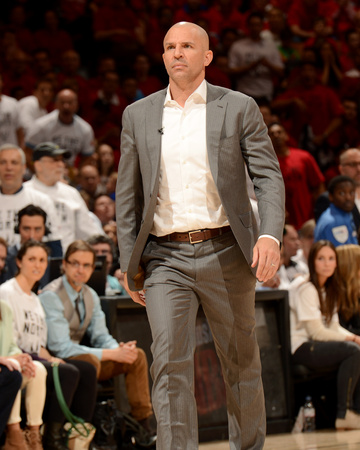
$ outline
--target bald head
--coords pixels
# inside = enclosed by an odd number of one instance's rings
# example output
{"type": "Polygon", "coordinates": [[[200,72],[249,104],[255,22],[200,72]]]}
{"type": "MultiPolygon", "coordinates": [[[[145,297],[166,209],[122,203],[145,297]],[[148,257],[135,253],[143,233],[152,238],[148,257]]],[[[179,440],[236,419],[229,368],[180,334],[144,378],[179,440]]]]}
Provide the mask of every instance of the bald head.
{"type": "Polygon", "coordinates": [[[78,101],[76,93],[70,89],[62,89],[58,94],[56,98],[56,106],[59,111],[59,117],[60,121],[66,124],[72,123],[73,117],[77,111],[78,107],[78,101]]]}
{"type": "Polygon", "coordinates": [[[339,158],[339,171],[341,175],[345,175],[349,177],[355,181],[357,187],[360,187],[360,149],[355,148],[351,148],[342,153],[339,158]]]}
{"type": "Polygon", "coordinates": [[[170,34],[171,37],[171,32],[177,29],[185,30],[186,29],[190,31],[191,29],[196,35],[197,33],[198,37],[202,44],[204,51],[209,50],[209,38],[207,33],[203,28],[196,24],[183,21],[185,22],[181,22],[177,23],[170,28],[165,36],[163,44],[164,44],[164,50],[170,34]]]}

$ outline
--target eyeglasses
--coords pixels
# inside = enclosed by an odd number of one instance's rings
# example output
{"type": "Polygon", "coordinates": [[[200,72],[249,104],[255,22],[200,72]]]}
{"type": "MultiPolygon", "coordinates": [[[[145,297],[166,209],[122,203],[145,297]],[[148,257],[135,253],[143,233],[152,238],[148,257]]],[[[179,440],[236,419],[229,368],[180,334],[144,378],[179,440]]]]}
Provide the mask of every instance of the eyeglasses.
{"type": "Polygon", "coordinates": [[[360,162],[350,162],[341,164],[343,166],[347,166],[353,168],[355,168],[360,167],[360,162]]]}
{"type": "Polygon", "coordinates": [[[93,264],[87,263],[83,264],[78,262],[79,261],[66,261],[70,266],[77,269],[81,267],[83,267],[85,270],[89,270],[93,268],[94,267],[93,264]]]}

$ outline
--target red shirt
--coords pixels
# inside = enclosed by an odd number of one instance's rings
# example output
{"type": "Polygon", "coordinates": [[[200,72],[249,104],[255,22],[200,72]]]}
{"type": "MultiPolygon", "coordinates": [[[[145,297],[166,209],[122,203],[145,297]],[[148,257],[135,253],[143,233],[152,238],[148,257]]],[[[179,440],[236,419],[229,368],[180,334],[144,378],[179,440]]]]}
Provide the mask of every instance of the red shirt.
{"type": "Polygon", "coordinates": [[[293,148],[289,148],[290,153],[286,156],[278,156],[280,168],[284,179],[286,198],[286,209],[288,213],[288,222],[298,229],[302,226],[304,222],[314,217],[314,207],[312,191],[319,187],[320,184],[324,182],[324,177],[315,160],[307,151],[293,148]]]}

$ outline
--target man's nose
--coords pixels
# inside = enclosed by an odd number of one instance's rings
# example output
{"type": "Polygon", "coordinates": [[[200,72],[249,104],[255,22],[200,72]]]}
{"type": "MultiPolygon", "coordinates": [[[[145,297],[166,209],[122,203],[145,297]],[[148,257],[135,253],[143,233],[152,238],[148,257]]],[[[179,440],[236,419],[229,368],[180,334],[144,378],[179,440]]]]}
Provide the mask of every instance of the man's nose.
{"type": "Polygon", "coordinates": [[[175,58],[179,58],[181,57],[183,53],[182,54],[182,49],[181,45],[176,45],[175,47],[174,56],[175,58]]]}

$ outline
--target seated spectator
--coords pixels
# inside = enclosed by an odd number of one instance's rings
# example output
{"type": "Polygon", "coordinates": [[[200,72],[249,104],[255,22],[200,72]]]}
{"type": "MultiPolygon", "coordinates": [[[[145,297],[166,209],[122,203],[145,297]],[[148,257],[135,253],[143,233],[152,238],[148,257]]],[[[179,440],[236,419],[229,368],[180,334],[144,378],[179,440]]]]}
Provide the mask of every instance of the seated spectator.
{"type": "Polygon", "coordinates": [[[32,127],[36,119],[40,118],[48,113],[47,108],[51,101],[52,102],[54,93],[53,86],[51,82],[47,80],[41,80],[36,83],[36,86],[33,92],[33,95],[22,98],[19,102],[19,123],[25,133],[28,133],[32,127]]]}
{"type": "Polygon", "coordinates": [[[0,140],[0,145],[10,142],[16,145],[23,146],[24,142],[24,136],[23,131],[20,125],[19,116],[19,108],[18,103],[15,99],[3,94],[3,78],[0,72],[0,140]]]}
{"type": "Polygon", "coordinates": [[[67,32],[59,27],[59,19],[55,11],[48,10],[44,12],[43,21],[44,19],[43,27],[35,32],[35,40],[37,47],[46,49],[49,53],[53,65],[57,66],[59,62],[59,55],[63,54],[64,51],[72,49],[73,45],[71,37],[67,32]]]}
{"type": "Polygon", "coordinates": [[[247,19],[247,23],[249,30],[249,36],[235,42],[232,46],[229,52],[229,66],[232,74],[236,80],[236,89],[241,92],[251,96],[257,100],[263,99],[272,100],[273,96],[274,83],[273,82],[275,77],[281,77],[283,74],[283,63],[279,51],[273,43],[261,37],[261,32],[263,28],[263,19],[261,15],[257,13],[251,13],[247,19]]]}
{"type": "Polygon", "coordinates": [[[320,369],[337,367],[337,406],[335,426],[337,430],[343,430],[360,429],[360,408],[359,399],[356,393],[359,388],[360,368],[360,338],[341,327],[336,309],[341,292],[337,267],[337,260],[335,248],[331,242],[321,240],[312,246],[309,256],[309,278],[302,279],[298,278],[290,299],[291,348],[293,363],[304,365],[310,369],[315,371],[320,369]]]}
{"type": "MultiPolygon", "coordinates": [[[[288,11],[288,23],[293,34],[295,36],[301,40],[303,40],[314,37],[314,22],[319,17],[328,17],[329,11],[327,2],[318,2],[318,0],[294,0],[291,5],[288,11]]],[[[328,19],[325,32],[327,36],[332,34],[331,20],[328,19]]]]}
{"type": "Polygon", "coordinates": [[[5,144],[0,147],[0,182],[1,186],[0,195],[0,236],[7,240],[9,245],[14,245],[20,241],[19,237],[15,234],[14,229],[16,222],[16,215],[19,210],[30,204],[40,206],[46,211],[48,220],[48,225],[51,230],[50,240],[61,240],[60,228],[57,222],[57,216],[55,208],[51,200],[48,196],[29,187],[22,183],[26,168],[25,155],[22,149],[12,144],[5,144]]]}
{"type": "Polygon", "coordinates": [[[327,141],[329,147],[329,151],[331,151],[336,155],[338,155],[342,149],[348,149],[356,147],[360,145],[360,134],[359,125],[360,121],[359,110],[357,102],[354,98],[350,98],[344,97],[341,101],[344,113],[341,117],[339,122],[329,135],[327,141]]]}
{"type": "Polygon", "coordinates": [[[55,103],[56,109],[50,113],[36,120],[32,128],[26,135],[26,144],[27,150],[28,166],[31,166],[32,156],[32,152],[36,145],[45,142],[52,142],[71,153],[68,163],[72,167],[78,155],[81,159],[81,163],[84,165],[94,152],[94,133],[92,127],[85,121],[76,114],[78,107],[78,99],[76,93],[69,89],[63,89],[57,95],[55,103]]]}
{"type": "Polygon", "coordinates": [[[86,421],[91,421],[95,405],[96,395],[96,372],[92,364],[82,361],[65,361],[51,355],[47,349],[48,332],[45,318],[45,314],[38,297],[32,291],[33,285],[42,278],[46,269],[48,254],[45,245],[37,241],[29,240],[20,249],[17,256],[17,263],[20,271],[15,277],[0,286],[0,298],[8,303],[13,313],[13,322],[16,344],[25,352],[32,355],[44,365],[47,372],[46,399],[44,414],[44,421],[46,425],[43,440],[44,448],[51,450],[64,450],[68,448],[65,442],[62,430],[65,419],[59,405],[53,382],[52,362],[59,362],[59,374],[65,399],[72,412],[86,421]]]}
{"type": "Polygon", "coordinates": [[[103,226],[109,222],[115,220],[115,201],[106,194],[100,194],[99,196],[95,197],[94,202],[93,211],[100,221],[103,226]]]}
{"type": "Polygon", "coordinates": [[[139,54],[135,56],[135,61],[133,66],[134,74],[138,84],[138,87],[145,96],[149,95],[163,88],[164,87],[162,83],[159,78],[151,74],[151,68],[149,56],[145,54],[139,54]]]}
{"type": "Polygon", "coordinates": [[[5,275],[7,271],[6,263],[7,253],[7,244],[6,240],[0,237],[0,284],[1,284],[6,280],[5,275]]]}
{"type": "Polygon", "coordinates": [[[354,181],[349,177],[343,175],[339,175],[331,180],[329,184],[329,197],[330,205],[321,215],[316,225],[314,233],[314,242],[325,239],[331,241],[335,247],[346,244],[358,244],[357,233],[352,214],[355,204],[355,190],[356,186],[354,181]]]}
{"type": "Polygon", "coordinates": [[[33,51],[35,47],[35,43],[34,36],[29,26],[29,14],[27,14],[25,9],[23,5],[19,4],[15,4],[11,9],[9,17],[8,28],[12,30],[15,34],[17,44],[24,52],[29,53],[33,51]]]}
{"type": "Polygon", "coordinates": [[[113,267],[113,263],[116,252],[115,253],[114,243],[110,237],[102,235],[94,235],[87,240],[88,244],[93,248],[97,256],[101,256],[105,255],[106,259],[106,269],[107,275],[105,293],[107,295],[127,295],[125,288],[123,288],[118,279],[114,276],[110,274],[113,267]]]}
{"type": "MultiPolygon", "coordinates": [[[[33,55],[32,62],[32,68],[36,77],[38,80],[45,79],[49,80],[48,75],[54,73],[54,68],[51,62],[50,56],[48,50],[42,48],[38,48],[33,52],[32,57],[33,55]]],[[[54,88],[54,82],[53,85],[54,88]]]]}
{"type": "Polygon", "coordinates": [[[100,177],[98,169],[93,165],[83,165],[79,171],[78,180],[78,184],[77,188],[80,192],[84,191],[90,196],[88,204],[89,209],[93,211],[94,199],[99,195],[105,193],[105,188],[101,185],[100,181],[100,177]]]}
{"type": "Polygon", "coordinates": [[[300,247],[296,254],[292,259],[297,263],[303,263],[308,268],[308,260],[310,249],[314,241],[314,231],[316,224],[314,219],[309,219],[311,220],[306,221],[298,231],[298,234],[300,242],[300,247]]]}
{"type": "Polygon", "coordinates": [[[66,83],[68,87],[70,82],[75,82],[78,87],[77,93],[79,101],[80,107],[82,106],[87,97],[88,93],[88,83],[85,77],[81,72],[81,61],[79,53],[74,50],[67,50],[61,54],[61,66],[60,71],[58,74],[58,84],[60,89],[65,88],[66,83]]]}
{"type": "Polygon", "coordinates": [[[314,158],[306,151],[288,146],[288,136],[283,126],[278,123],[269,124],[269,134],[275,151],[278,158],[285,185],[286,199],[287,223],[292,224],[298,230],[305,222],[313,217],[314,204],[319,195],[325,190],[324,185],[324,178],[314,158]]]}
{"type": "Polygon", "coordinates": [[[96,254],[90,245],[83,241],[75,241],[68,247],[63,262],[63,276],[55,280],[45,287],[40,296],[41,301],[46,314],[46,320],[48,328],[48,345],[51,352],[61,358],[72,357],[72,361],[84,358],[88,360],[84,355],[89,354],[96,357],[91,360],[96,367],[99,380],[105,380],[121,373],[125,373],[126,385],[132,416],[150,431],[150,419],[153,415],[150,399],[147,358],[144,351],[136,347],[136,341],[131,341],[119,344],[109,333],[105,323],[105,317],[100,305],[100,300],[95,291],[86,285],[94,269],[96,254]],[[82,345],[81,341],[86,334],[92,347],[82,345]],[[76,307],[79,315],[74,314],[76,307]]]}
{"type": "Polygon", "coordinates": [[[344,74],[341,67],[337,51],[335,45],[328,41],[324,41],[319,45],[318,52],[318,59],[320,67],[320,79],[323,85],[331,88],[337,92],[339,90],[344,74]]]}
{"type": "Polygon", "coordinates": [[[94,224],[89,218],[89,211],[85,203],[77,189],[62,182],[64,171],[64,158],[69,157],[69,152],[50,142],[44,142],[36,146],[33,152],[33,161],[35,173],[30,181],[26,182],[25,185],[45,194],[51,199],[55,207],[57,215],[57,221],[62,238],[61,243],[64,253],[69,244],[76,239],[85,239],[94,234],[102,233],[102,228],[94,224]]]}
{"type": "Polygon", "coordinates": [[[354,58],[358,52],[360,45],[360,33],[356,30],[352,28],[346,32],[345,36],[345,40],[342,42],[342,46],[340,52],[340,58],[341,68],[344,74],[345,73],[350,70],[354,67],[354,58]]]}
{"type": "Polygon", "coordinates": [[[30,64],[32,59],[23,51],[18,49],[11,53],[3,70],[4,87],[4,91],[6,94],[14,97],[14,92],[17,90],[21,91],[23,95],[17,97],[18,99],[25,96],[31,95],[35,86],[36,82],[35,76],[32,73],[30,64]]]}
{"type": "MultiPolygon", "coordinates": [[[[357,148],[350,148],[341,152],[339,159],[339,164],[338,168],[339,174],[350,177],[356,183],[355,204],[352,214],[356,229],[359,230],[360,226],[360,155],[360,150],[357,148]]],[[[314,211],[315,220],[317,221],[321,215],[330,205],[329,194],[327,190],[317,198],[314,211]]]]}
{"type": "Polygon", "coordinates": [[[100,176],[101,184],[106,187],[108,179],[111,174],[115,169],[115,162],[114,151],[112,147],[107,144],[101,144],[96,148],[96,152],[98,156],[97,162],[97,166],[100,176]]]}
{"type": "MultiPolygon", "coordinates": [[[[321,158],[320,151],[323,149],[329,135],[336,127],[340,121],[343,111],[340,100],[336,93],[328,87],[321,84],[318,80],[317,69],[314,64],[306,62],[302,64],[300,75],[300,85],[296,87],[290,88],[283,93],[276,97],[272,103],[272,110],[279,115],[286,129],[293,137],[299,141],[300,148],[306,149],[313,152],[319,164],[321,158]]],[[[322,165],[330,163],[326,159],[322,165]]]]}
{"type": "MultiPolygon", "coordinates": [[[[40,432],[40,426],[43,424],[42,417],[45,401],[46,391],[46,379],[47,373],[45,367],[38,361],[33,361],[30,355],[22,352],[14,340],[13,317],[12,310],[8,304],[0,300],[0,364],[4,364],[8,363],[8,368],[22,373],[22,383],[18,390],[9,416],[7,421],[6,438],[4,449],[25,450],[43,450],[40,432]],[[21,416],[21,392],[25,387],[25,399],[27,422],[27,428],[23,431],[20,426],[21,416]]],[[[6,393],[1,392],[1,397],[9,398],[6,393]]],[[[0,365],[0,378],[3,367],[0,365]]],[[[7,410],[9,405],[2,405],[7,410]]],[[[0,436],[2,431],[0,422],[0,436]]]]}
{"type": "Polygon", "coordinates": [[[344,328],[357,335],[360,335],[360,245],[347,244],[349,245],[338,246],[336,250],[338,261],[338,266],[340,278],[342,286],[342,294],[339,298],[338,305],[338,312],[340,323],[344,328]]]}
{"type": "MultiPolygon", "coordinates": [[[[16,262],[19,249],[26,242],[31,239],[41,242],[43,241],[44,237],[50,234],[50,230],[47,225],[47,214],[41,207],[30,204],[18,211],[17,218],[17,222],[14,228],[14,232],[20,235],[20,243],[9,247],[6,260],[7,271],[4,274],[4,281],[13,278],[18,272],[17,262],[16,262]]],[[[61,242],[59,241],[49,241],[45,243],[49,253],[49,257],[61,257],[63,253],[62,251],[61,242]]],[[[49,266],[36,287],[36,290],[46,285],[50,280],[49,266]]]]}

